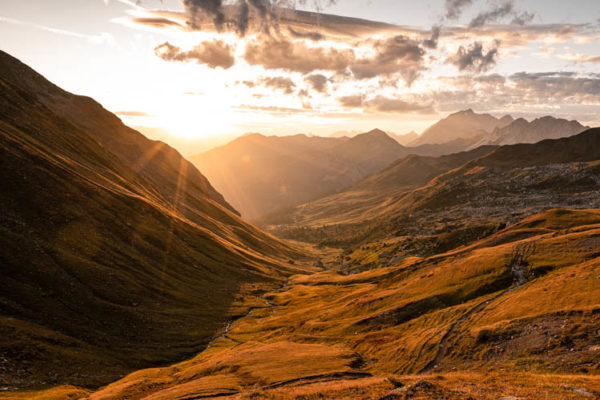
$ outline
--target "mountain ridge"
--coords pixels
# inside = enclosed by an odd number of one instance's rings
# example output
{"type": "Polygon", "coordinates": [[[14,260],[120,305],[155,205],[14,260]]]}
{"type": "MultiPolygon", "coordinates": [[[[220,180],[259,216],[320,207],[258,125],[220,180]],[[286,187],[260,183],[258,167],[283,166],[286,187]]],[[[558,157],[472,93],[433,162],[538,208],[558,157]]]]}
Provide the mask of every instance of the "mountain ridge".
{"type": "Polygon", "coordinates": [[[176,361],[202,350],[233,313],[244,312],[231,307],[231,302],[250,285],[277,285],[289,275],[304,269],[287,263],[291,257],[300,261],[306,254],[242,221],[235,211],[193,166],[165,143],[151,141],[127,127],[93,100],[64,92],[6,53],[0,53],[0,179],[3,183],[0,219],[0,278],[0,383],[22,388],[64,383],[92,387],[107,383],[132,370],[176,361]]]}

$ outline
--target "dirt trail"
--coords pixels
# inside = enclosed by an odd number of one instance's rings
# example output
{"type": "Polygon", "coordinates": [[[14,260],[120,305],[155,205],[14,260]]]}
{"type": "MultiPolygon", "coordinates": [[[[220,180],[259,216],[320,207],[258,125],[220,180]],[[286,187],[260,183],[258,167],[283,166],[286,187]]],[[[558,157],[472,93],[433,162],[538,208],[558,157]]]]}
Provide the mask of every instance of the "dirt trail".
{"type": "Polygon", "coordinates": [[[529,281],[529,275],[527,258],[535,252],[535,243],[527,243],[527,244],[515,247],[510,263],[511,272],[513,276],[513,285],[507,289],[500,292],[491,298],[477,304],[460,317],[458,320],[451,324],[439,343],[438,350],[435,358],[426,365],[419,373],[422,374],[428,373],[440,365],[446,349],[451,340],[454,339],[454,334],[462,324],[474,314],[483,310],[487,305],[508,293],[510,293],[529,281]]]}

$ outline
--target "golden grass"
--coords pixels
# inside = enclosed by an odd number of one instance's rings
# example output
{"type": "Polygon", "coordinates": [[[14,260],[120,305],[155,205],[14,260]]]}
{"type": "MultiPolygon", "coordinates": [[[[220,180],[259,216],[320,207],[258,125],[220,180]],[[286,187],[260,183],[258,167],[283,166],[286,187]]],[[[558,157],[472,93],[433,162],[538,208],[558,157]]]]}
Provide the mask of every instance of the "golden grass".
{"type": "MultiPolygon", "coordinates": [[[[451,398],[497,399],[503,396],[553,400],[581,398],[582,390],[591,393],[600,392],[600,376],[591,374],[600,370],[599,346],[596,339],[600,296],[600,261],[597,242],[600,234],[597,224],[598,212],[584,211],[573,216],[579,225],[573,225],[563,212],[553,212],[533,218],[472,245],[430,258],[410,258],[396,265],[345,276],[331,270],[290,277],[285,288],[265,293],[250,289],[232,304],[237,313],[254,306],[253,312],[233,323],[226,336],[215,341],[210,348],[191,360],[168,367],[138,371],[92,394],[90,399],[149,398],[161,399],[216,395],[239,399],[262,398],[268,399],[379,398],[393,390],[390,375],[409,386],[425,379],[451,398]],[[513,253],[527,244],[534,249],[527,259],[531,282],[514,288],[511,264],[513,253]],[[439,352],[441,365],[431,373],[413,375],[425,369],[439,352]],[[447,348],[440,350],[439,344],[448,332],[447,348]]],[[[414,398],[437,398],[425,393],[414,398]]]]}

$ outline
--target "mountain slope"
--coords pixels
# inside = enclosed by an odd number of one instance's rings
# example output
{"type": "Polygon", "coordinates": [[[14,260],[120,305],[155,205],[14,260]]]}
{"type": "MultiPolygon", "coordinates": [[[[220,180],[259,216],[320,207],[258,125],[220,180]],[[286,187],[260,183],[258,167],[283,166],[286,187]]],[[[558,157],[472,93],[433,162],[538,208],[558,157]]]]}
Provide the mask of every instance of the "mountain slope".
{"type": "Polygon", "coordinates": [[[428,175],[424,173],[422,181],[414,181],[412,186],[407,184],[422,171],[428,171],[421,158],[407,158],[386,170],[367,179],[363,189],[354,189],[296,207],[293,211],[275,214],[263,224],[280,236],[330,244],[354,244],[370,239],[410,235],[429,236],[452,227],[456,232],[462,228],[461,239],[449,238],[446,244],[431,242],[421,249],[426,252],[437,251],[444,246],[456,245],[490,231],[496,226],[512,223],[516,220],[553,207],[586,208],[600,207],[600,179],[600,129],[591,129],[576,136],[555,140],[546,140],[538,143],[502,146],[488,154],[442,173],[427,183],[428,175]],[[371,193],[388,193],[378,197],[371,193]]]}
{"type": "Polygon", "coordinates": [[[0,385],[12,387],[36,386],[66,382],[87,386],[100,385],[136,368],[173,361],[201,350],[227,320],[240,310],[230,308],[235,297],[251,283],[277,282],[296,270],[286,263],[289,258],[300,256],[297,251],[241,220],[229,204],[192,165],[167,145],[149,140],[123,124],[93,100],[64,92],[17,60],[0,51],[0,179],[2,183],[0,225],[0,385]]]}
{"type": "Polygon", "coordinates": [[[358,223],[379,217],[396,198],[409,191],[425,184],[437,176],[491,152],[498,147],[492,146],[483,146],[474,150],[437,157],[410,155],[398,160],[379,172],[375,173],[360,181],[348,189],[292,208],[279,210],[260,220],[259,224],[281,235],[288,236],[287,230],[293,226],[314,228],[329,225],[358,223]]]}
{"type": "Polygon", "coordinates": [[[589,128],[582,125],[576,121],[570,121],[563,119],[559,119],[549,116],[536,119],[530,122],[522,118],[515,120],[507,126],[496,128],[489,136],[482,140],[481,144],[505,145],[523,143],[535,143],[542,140],[549,139],[557,139],[572,136],[580,133],[589,128]]]}
{"type": "Polygon", "coordinates": [[[300,135],[285,137],[267,137],[260,135],[243,136],[227,145],[190,158],[193,163],[214,183],[216,188],[247,218],[255,219],[278,208],[295,205],[345,188],[409,152],[382,131],[376,130],[349,138],[328,138],[300,135]]]}
{"type": "Polygon", "coordinates": [[[418,138],[409,144],[413,147],[425,144],[441,144],[459,139],[466,139],[471,140],[473,144],[497,128],[505,126],[512,122],[512,117],[508,116],[499,119],[487,114],[477,114],[470,109],[452,114],[433,125],[422,133],[418,138]]]}

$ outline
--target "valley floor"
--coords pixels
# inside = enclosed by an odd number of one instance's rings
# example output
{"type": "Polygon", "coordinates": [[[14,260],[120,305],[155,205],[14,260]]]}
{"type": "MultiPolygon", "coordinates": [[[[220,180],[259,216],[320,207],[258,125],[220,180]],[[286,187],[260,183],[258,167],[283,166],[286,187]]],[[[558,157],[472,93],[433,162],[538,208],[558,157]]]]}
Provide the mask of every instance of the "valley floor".
{"type": "Polygon", "coordinates": [[[525,220],[464,247],[430,257],[396,257],[395,243],[374,243],[352,252],[319,254],[326,266],[316,273],[292,276],[284,287],[251,287],[233,303],[231,315],[241,316],[223,330],[205,351],[190,360],[167,367],[140,370],[94,392],[72,387],[61,387],[39,392],[0,394],[3,399],[47,398],[132,399],[195,399],[210,398],[257,399],[592,399],[600,397],[600,210],[553,210],[525,220]],[[349,273],[346,265],[355,265],[349,273]]]}

